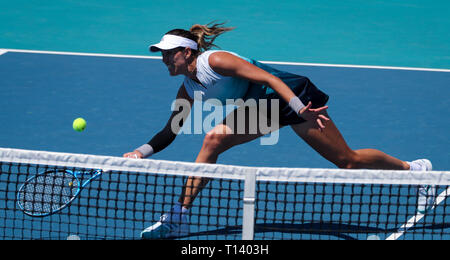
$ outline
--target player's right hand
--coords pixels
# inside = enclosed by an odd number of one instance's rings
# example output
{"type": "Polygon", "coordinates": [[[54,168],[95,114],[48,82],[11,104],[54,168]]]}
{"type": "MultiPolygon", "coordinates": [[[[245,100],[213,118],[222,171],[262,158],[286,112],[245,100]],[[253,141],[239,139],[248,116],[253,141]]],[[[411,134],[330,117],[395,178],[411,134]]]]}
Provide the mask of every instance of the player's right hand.
{"type": "Polygon", "coordinates": [[[124,154],[123,157],[128,158],[142,159],[143,157],[142,153],[138,152],[140,151],[135,150],[135,151],[127,153],[124,154]]]}

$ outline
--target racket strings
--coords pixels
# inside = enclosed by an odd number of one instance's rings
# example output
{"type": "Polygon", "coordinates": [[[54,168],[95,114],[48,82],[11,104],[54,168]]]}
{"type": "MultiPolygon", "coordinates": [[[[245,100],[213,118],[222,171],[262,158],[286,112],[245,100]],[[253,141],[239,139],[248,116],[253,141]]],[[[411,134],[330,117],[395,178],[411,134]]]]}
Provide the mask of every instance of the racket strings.
{"type": "Polygon", "coordinates": [[[64,171],[58,171],[54,172],[49,172],[32,179],[27,182],[19,193],[19,203],[21,203],[25,212],[32,215],[41,215],[48,214],[59,209],[69,203],[75,195],[80,185],[79,181],[71,174],[64,171]]]}

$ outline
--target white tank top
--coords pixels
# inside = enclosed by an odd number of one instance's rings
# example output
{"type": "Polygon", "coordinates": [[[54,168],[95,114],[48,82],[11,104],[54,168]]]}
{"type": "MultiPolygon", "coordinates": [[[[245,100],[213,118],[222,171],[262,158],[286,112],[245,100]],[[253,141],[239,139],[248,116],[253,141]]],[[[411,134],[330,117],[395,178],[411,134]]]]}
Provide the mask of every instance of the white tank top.
{"type": "MultiPolygon", "coordinates": [[[[189,96],[194,99],[200,97],[204,101],[211,99],[217,99],[224,104],[227,99],[231,99],[235,100],[244,97],[247,92],[249,85],[249,81],[239,78],[229,77],[223,76],[213,71],[209,64],[209,56],[213,53],[221,51],[221,50],[206,51],[197,57],[197,79],[202,83],[200,84],[186,76],[184,80],[184,85],[189,96]],[[197,95],[193,94],[197,91],[197,95]]],[[[250,62],[252,61],[247,58],[243,57],[231,52],[227,52],[250,62]]]]}

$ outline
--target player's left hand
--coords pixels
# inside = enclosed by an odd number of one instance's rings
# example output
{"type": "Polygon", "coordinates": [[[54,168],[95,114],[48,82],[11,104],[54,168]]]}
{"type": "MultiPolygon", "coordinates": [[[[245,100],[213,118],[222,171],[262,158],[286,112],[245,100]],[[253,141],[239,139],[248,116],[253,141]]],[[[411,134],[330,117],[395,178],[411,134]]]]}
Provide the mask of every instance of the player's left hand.
{"type": "Polygon", "coordinates": [[[299,115],[303,118],[308,121],[315,121],[317,124],[318,129],[321,130],[325,128],[325,122],[330,120],[329,118],[325,116],[322,112],[329,108],[327,107],[329,106],[325,106],[318,108],[311,108],[312,104],[310,100],[307,106],[300,110],[299,115]]]}

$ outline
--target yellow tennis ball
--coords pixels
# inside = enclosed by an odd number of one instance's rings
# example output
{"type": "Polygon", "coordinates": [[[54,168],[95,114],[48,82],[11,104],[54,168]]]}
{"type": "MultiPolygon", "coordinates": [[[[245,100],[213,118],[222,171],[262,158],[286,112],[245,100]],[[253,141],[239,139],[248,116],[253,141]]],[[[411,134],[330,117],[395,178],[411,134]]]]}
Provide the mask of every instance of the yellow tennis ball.
{"type": "Polygon", "coordinates": [[[73,121],[73,128],[75,131],[82,132],[86,127],[86,121],[82,118],[78,118],[73,121]]]}

